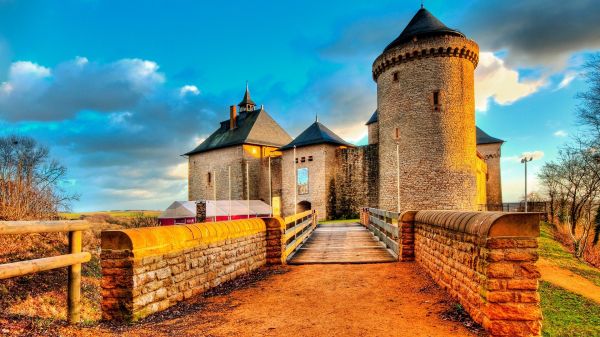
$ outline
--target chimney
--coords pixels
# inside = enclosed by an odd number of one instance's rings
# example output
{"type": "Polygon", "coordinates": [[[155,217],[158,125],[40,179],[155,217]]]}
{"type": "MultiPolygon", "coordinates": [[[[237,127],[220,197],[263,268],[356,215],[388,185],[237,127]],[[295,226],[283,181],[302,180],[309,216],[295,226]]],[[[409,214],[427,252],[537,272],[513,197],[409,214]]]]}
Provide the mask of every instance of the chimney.
{"type": "Polygon", "coordinates": [[[237,118],[236,107],[235,105],[231,105],[230,108],[230,129],[233,129],[237,127],[237,118]]]}

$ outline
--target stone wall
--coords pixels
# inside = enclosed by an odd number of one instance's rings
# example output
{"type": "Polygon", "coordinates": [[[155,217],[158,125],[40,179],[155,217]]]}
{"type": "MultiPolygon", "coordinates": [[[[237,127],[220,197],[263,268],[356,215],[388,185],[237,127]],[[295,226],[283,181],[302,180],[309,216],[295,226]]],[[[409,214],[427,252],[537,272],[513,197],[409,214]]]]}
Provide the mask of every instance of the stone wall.
{"type": "MultiPolygon", "coordinates": [[[[229,167],[231,167],[231,199],[236,200],[245,200],[249,189],[251,200],[262,200],[269,204],[268,156],[276,149],[271,147],[250,145],[240,145],[190,155],[188,167],[189,200],[213,200],[215,186],[217,200],[227,200],[229,196],[229,167]],[[246,175],[246,163],[248,167],[248,175],[246,175]],[[249,185],[245,184],[248,176],[249,185]],[[209,181],[209,172],[211,176],[209,181]]],[[[274,183],[273,197],[280,197],[280,183],[281,169],[277,160],[271,160],[272,176],[274,183]]]]}
{"type": "Polygon", "coordinates": [[[379,136],[378,131],[379,133],[379,127],[378,122],[375,122],[368,125],[368,143],[369,145],[376,144],[379,142],[379,136]]]}
{"type": "Polygon", "coordinates": [[[474,70],[478,60],[479,48],[474,41],[456,35],[415,40],[387,51],[376,59],[373,65],[373,76],[377,84],[377,92],[379,155],[379,209],[397,210],[397,172],[396,146],[400,145],[400,199],[401,209],[453,209],[474,210],[476,206],[476,152],[474,90],[474,70]],[[439,97],[439,105],[434,104],[434,93],[439,97]]]}
{"type": "MultiPolygon", "coordinates": [[[[270,226],[273,232],[267,234],[267,224],[273,219],[249,219],[233,221],[162,227],[153,227],[113,231],[103,231],[101,236],[102,296],[102,311],[103,319],[136,320],[165,309],[180,301],[201,293],[224,282],[250,272],[266,263],[267,251],[274,252],[281,249],[281,243],[272,237],[281,224],[281,220],[273,222],[270,226]],[[269,237],[274,244],[274,248],[268,249],[269,237]]],[[[271,253],[271,257],[277,263],[277,257],[271,253]]]]}
{"type": "Polygon", "coordinates": [[[486,203],[489,205],[498,205],[502,204],[502,197],[501,174],[500,164],[501,152],[501,147],[502,143],[493,143],[491,144],[483,144],[477,145],[477,149],[481,154],[487,165],[487,175],[486,190],[487,196],[486,203]]]}
{"type": "MultiPolygon", "coordinates": [[[[414,259],[431,275],[433,279],[460,303],[476,322],[480,323],[493,336],[540,336],[542,316],[539,302],[538,281],[540,275],[536,267],[540,215],[533,213],[467,212],[447,211],[420,211],[418,212],[406,212],[400,215],[403,237],[409,247],[414,242],[414,259]],[[414,228],[414,241],[410,239],[410,227],[414,228]]],[[[404,260],[411,260],[410,255],[404,260]]]]}
{"type": "Polygon", "coordinates": [[[328,217],[331,212],[329,211],[330,205],[329,200],[331,193],[331,184],[334,178],[334,174],[336,163],[336,153],[338,146],[327,144],[319,144],[300,147],[296,149],[296,157],[294,158],[294,149],[290,149],[283,151],[282,160],[282,189],[283,215],[288,216],[296,213],[294,204],[295,182],[295,169],[308,168],[308,178],[309,182],[308,193],[296,195],[296,202],[299,203],[305,201],[310,202],[312,209],[317,211],[320,220],[328,217]],[[294,159],[298,159],[298,163],[294,166],[294,159]],[[312,160],[308,159],[312,156],[312,160]]]}
{"type": "Polygon", "coordinates": [[[378,167],[379,154],[377,144],[352,148],[345,148],[336,150],[335,156],[334,173],[334,179],[331,188],[331,195],[329,199],[329,218],[356,218],[361,208],[365,206],[377,208],[378,202],[378,178],[379,174],[378,167]]]}

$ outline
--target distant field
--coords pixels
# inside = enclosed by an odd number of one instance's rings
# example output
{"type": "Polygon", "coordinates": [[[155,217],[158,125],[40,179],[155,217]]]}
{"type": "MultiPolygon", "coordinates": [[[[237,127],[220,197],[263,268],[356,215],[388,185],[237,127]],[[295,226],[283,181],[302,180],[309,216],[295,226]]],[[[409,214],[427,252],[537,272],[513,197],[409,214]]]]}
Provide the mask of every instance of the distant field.
{"type": "Polygon", "coordinates": [[[162,212],[155,210],[125,210],[121,211],[100,211],[90,212],[68,213],[60,213],[61,218],[69,220],[73,220],[80,219],[82,215],[87,216],[100,215],[104,215],[116,218],[132,218],[142,213],[146,216],[157,216],[162,212]]]}

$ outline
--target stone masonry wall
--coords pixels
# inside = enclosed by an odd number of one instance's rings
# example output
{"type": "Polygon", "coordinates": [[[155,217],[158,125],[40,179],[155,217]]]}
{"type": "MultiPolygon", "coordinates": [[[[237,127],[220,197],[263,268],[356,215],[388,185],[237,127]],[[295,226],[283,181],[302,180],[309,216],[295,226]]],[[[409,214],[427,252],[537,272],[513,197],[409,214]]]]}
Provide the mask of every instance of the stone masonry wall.
{"type": "Polygon", "coordinates": [[[501,152],[501,143],[494,143],[492,144],[483,144],[477,145],[477,149],[481,154],[487,165],[487,180],[486,184],[487,202],[488,205],[498,205],[502,204],[502,197],[501,174],[500,164],[501,152]]]}
{"type": "Polygon", "coordinates": [[[453,209],[474,210],[476,206],[476,166],[474,83],[474,70],[478,60],[479,48],[475,42],[461,37],[447,36],[417,40],[386,51],[376,59],[373,65],[373,75],[377,85],[377,94],[379,153],[379,209],[397,210],[397,171],[396,146],[400,145],[400,206],[402,210],[437,209],[453,209]],[[434,95],[437,91],[440,105],[434,107],[434,95]]]}
{"type": "Polygon", "coordinates": [[[432,278],[460,303],[476,322],[480,323],[493,336],[540,336],[542,315],[539,302],[538,281],[540,275],[535,265],[537,258],[537,236],[539,236],[539,214],[481,212],[421,211],[414,216],[414,254],[416,261],[428,271],[432,278]]]}
{"type": "Polygon", "coordinates": [[[294,178],[295,178],[294,169],[308,168],[309,187],[308,193],[296,196],[297,203],[304,201],[310,202],[312,208],[318,212],[319,220],[330,217],[329,203],[331,184],[334,178],[334,172],[336,164],[336,149],[339,147],[329,144],[319,144],[300,147],[296,149],[296,158],[298,158],[298,163],[294,167],[294,153],[293,149],[285,150],[282,157],[282,197],[283,215],[287,216],[296,213],[294,202],[295,185],[294,178]],[[309,161],[309,156],[312,156],[312,161],[309,161]]]}
{"type": "MultiPolygon", "coordinates": [[[[264,219],[245,220],[177,226],[155,227],[117,231],[102,231],[102,250],[101,254],[102,278],[102,314],[104,320],[136,320],[165,309],[180,301],[201,293],[220,284],[252,271],[266,263],[267,251],[267,228],[264,219]]],[[[276,242],[276,248],[270,250],[281,249],[281,244],[276,242]]]]}
{"type": "Polygon", "coordinates": [[[216,184],[216,195],[218,200],[227,200],[229,197],[228,172],[228,167],[231,167],[231,196],[233,200],[240,200],[244,199],[244,195],[245,167],[243,167],[243,150],[242,146],[235,146],[191,155],[189,158],[188,171],[188,180],[189,200],[212,200],[214,193],[214,184],[216,184]],[[211,183],[208,182],[208,173],[211,172],[211,183]]]}
{"type": "Polygon", "coordinates": [[[377,207],[378,201],[378,146],[375,144],[351,148],[345,148],[336,150],[336,156],[333,187],[331,190],[332,194],[329,200],[330,217],[337,218],[356,218],[361,208],[365,206],[372,207],[377,207]]]}

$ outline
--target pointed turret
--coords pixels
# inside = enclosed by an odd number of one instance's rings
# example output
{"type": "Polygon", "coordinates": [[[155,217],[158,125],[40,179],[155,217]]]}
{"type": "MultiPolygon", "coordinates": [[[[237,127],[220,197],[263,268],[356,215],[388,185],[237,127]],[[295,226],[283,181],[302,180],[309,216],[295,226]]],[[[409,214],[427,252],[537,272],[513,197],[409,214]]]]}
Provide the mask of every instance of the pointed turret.
{"type": "Polygon", "coordinates": [[[465,37],[465,35],[459,31],[448,27],[427,10],[423,7],[421,7],[398,37],[387,46],[384,50],[384,52],[406,42],[409,42],[415,39],[431,36],[451,35],[465,37]]]}
{"type": "Polygon", "coordinates": [[[240,108],[240,112],[247,111],[253,111],[255,107],[255,102],[251,99],[248,85],[248,81],[246,84],[246,90],[244,96],[242,100],[238,105],[240,108]]]}

